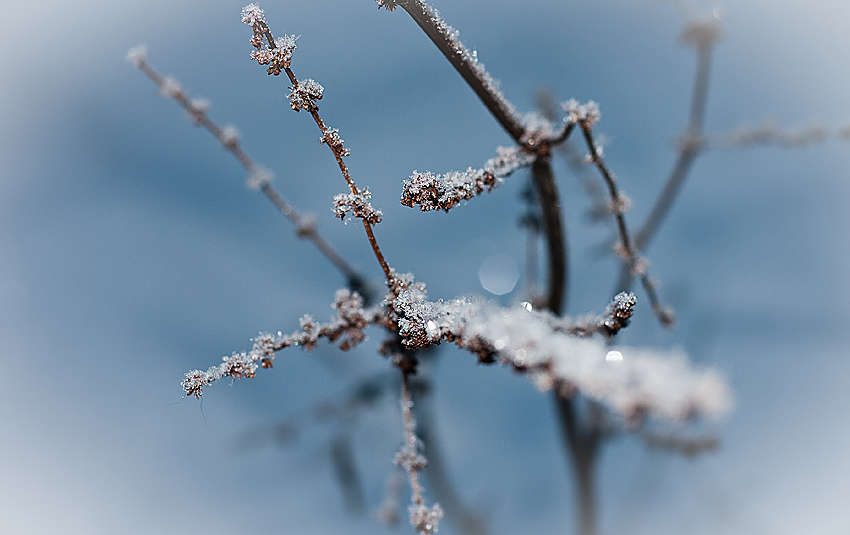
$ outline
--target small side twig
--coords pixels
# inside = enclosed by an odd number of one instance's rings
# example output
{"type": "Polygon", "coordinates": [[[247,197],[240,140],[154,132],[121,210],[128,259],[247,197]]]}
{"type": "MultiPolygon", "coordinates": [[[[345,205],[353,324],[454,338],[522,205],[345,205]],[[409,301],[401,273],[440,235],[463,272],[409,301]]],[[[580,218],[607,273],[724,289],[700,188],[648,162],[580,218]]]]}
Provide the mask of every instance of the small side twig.
{"type": "Polygon", "coordinates": [[[649,278],[646,268],[646,261],[641,258],[628,230],[624,214],[629,205],[628,199],[620,192],[613,174],[605,163],[602,148],[596,144],[593,135],[593,127],[599,118],[599,110],[593,102],[580,106],[574,101],[569,101],[565,107],[571,115],[572,120],[578,123],[584,137],[589,152],[588,159],[596,166],[603,178],[608,189],[610,200],[610,210],[616,221],[620,241],[617,247],[617,252],[633,276],[639,277],[646,293],[653,311],[663,325],[668,326],[672,325],[674,319],[671,311],[662,306],[658,297],[655,282],[649,278]]]}

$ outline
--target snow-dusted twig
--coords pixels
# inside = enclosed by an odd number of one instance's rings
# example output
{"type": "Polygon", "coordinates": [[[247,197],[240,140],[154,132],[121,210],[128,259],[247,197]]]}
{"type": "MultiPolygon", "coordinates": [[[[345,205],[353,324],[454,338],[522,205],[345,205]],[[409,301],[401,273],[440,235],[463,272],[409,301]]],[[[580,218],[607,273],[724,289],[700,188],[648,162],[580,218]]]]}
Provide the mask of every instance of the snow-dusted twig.
{"type": "Polygon", "coordinates": [[[402,371],[403,377],[402,381],[400,401],[404,433],[404,444],[393,461],[407,473],[411,489],[411,504],[408,508],[410,523],[421,535],[430,535],[438,531],[440,521],[445,514],[439,502],[430,507],[425,505],[424,496],[424,490],[419,480],[419,473],[424,470],[427,465],[427,459],[423,452],[423,446],[416,434],[416,423],[412,412],[413,404],[410,392],[409,379],[409,372],[402,371]]]}
{"type": "Polygon", "coordinates": [[[629,233],[624,214],[625,209],[629,206],[629,200],[620,192],[613,174],[605,163],[603,150],[595,141],[593,135],[593,127],[600,117],[598,106],[592,101],[582,106],[572,100],[563,105],[570,116],[570,120],[576,121],[581,129],[589,152],[587,159],[596,166],[603,178],[608,189],[610,200],[610,208],[616,222],[620,240],[615,249],[633,276],[639,277],[650,302],[651,308],[663,325],[668,326],[673,323],[673,313],[661,304],[657,294],[656,283],[647,275],[647,262],[640,255],[629,233]]]}
{"type": "MultiPolygon", "coordinates": [[[[687,363],[686,355],[678,351],[644,350],[629,348],[611,349],[600,339],[578,338],[553,327],[561,320],[550,313],[530,310],[526,307],[503,308],[481,300],[471,299],[431,302],[423,299],[422,291],[400,293],[393,303],[404,344],[410,347],[425,347],[445,341],[452,342],[478,356],[480,362],[500,362],[528,375],[542,389],[555,388],[561,395],[570,396],[579,392],[604,404],[628,419],[639,419],[647,415],[676,420],[700,416],[719,417],[730,408],[730,391],[723,378],[716,371],[692,369],[687,363]]],[[[614,309],[631,310],[630,298],[621,295],[615,302],[614,309]]]]}
{"type": "Polygon", "coordinates": [[[477,52],[469,50],[459,38],[459,32],[444,21],[437,10],[421,0],[377,0],[379,6],[391,11],[396,7],[402,7],[414,20],[454,67],[497,120],[514,139],[518,143],[522,143],[525,128],[519,115],[512,104],[507,100],[498,88],[498,84],[487,71],[477,57],[477,52]]]}
{"type": "Polygon", "coordinates": [[[135,47],[128,52],[128,60],[148,77],[159,87],[162,94],[173,99],[181,105],[195,124],[204,128],[216,138],[227,151],[231,153],[248,172],[249,176],[246,184],[253,189],[260,189],[273,205],[292,222],[299,237],[309,239],[319,250],[346,278],[351,289],[360,290],[365,288],[364,278],[352,268],[319,233],[312,217],[301,215],[271,184],[272,174],[256,162],[241,148],[238,132],[233,126],[221,127],[208,115],[209,102],[202,99],[192,99],[175,79],[162,76],[146,59],[146,52],[143,47],[135,47]]]}
{"type": "MultiPolygon", "coordinates": [[[[309,112],[322,133],[322,139],[333,153],[342,174],[353,195],[361,195],[343,159],[350,152],[343,145],[337,130],[326,125],[318,112],[316,101],[323,97],[323,87],[312,79],[298,80],[290,68],[292,53],[296,47],[294,38],[275,39],[266,22],[263,10],[254,2],[244,7],[242,11],[242,21],[252,26],[253,34],[250,43],[258,50],[251,55],[261,65],[269,64],[268,74],[277,76],[284,71],[292,84],[287,97],[293,110],[298,111],[303,109],[309,112]]],[[[363,217],[362,221],[371,247],[388,281],[392,279],[392,270],[383,255],[374,235],[371,222],[363,217]]]]}
{"type": "Polygon", "coordinates": [[[221,378],[230,377],[235,379],[255,377],[255,372],[261,367],[270,369],[276,352],[291,346],[299,346],[311,351],[322,337],[332,342],[340,340],[339,347],[343,350],[349,350],[365,339],[364,328],[376,324],[386,324],[386,306],[376,305],[364,309],[362,296],[347,289],[341,289],[336,292],[335,301],[332,307],[338,313],[327,323],[318,323],[309,315],[303,316],[300,320],[301,329],[289,335],[261,333],[255,338],[253,348],[248,352],[235,353],[229,357],[223,357],[223,362],[206,370],[193,370],[187,373],[181,385],[186,395],[200,397],[204,387],[221,378]]]}
{"type": "Polygon", "coordinates": [[[465,171],[451,171],[443,175],[414,171],[404,183],[400,204],[411,207],[418,206],[420,211],[441,210],[447,211],[462,201],[468,200],[484,192],[488,192],[502,183],[504,178],[520,168],[530,166],[536,159],[535,155],[519,147],[497,147],[498,156],[487,161],[482,168],[476,169],[470,167],[465,171]]]}

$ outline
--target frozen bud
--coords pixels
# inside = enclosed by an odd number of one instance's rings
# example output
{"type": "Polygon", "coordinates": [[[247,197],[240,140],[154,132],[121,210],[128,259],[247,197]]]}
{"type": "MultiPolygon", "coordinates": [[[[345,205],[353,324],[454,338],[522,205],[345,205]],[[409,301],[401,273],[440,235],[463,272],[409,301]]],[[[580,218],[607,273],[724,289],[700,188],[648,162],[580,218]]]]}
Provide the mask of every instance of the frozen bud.
{"type": "Polygon", "coordinates": [[[257,190],[263,188],[267,185],[270,184],[273,179],[274,174],[264,168],[254,168],[246,181],[246,186],[253,190],[257,190]]]}
{"type": "Polygon", "coordinates": [[[126,58],[130,62],[135,66],[138,67],[146,60],[147,54],[147,47],[144,45],[138,45],[128,51],[126,58]]]}
{"type": "Polygon", "coordinates": [[[182,87],[178,81],[171,77],[167,77],[163,79],[160,89],[161,94],[168,97],[177,99],[183,95],[182,87]]]}
{"type": "Polygon", "coordinates": [[[241,17],[242,22],[252,25],[257,22],[265,22],[264,11],[255,3],[250,3],[242,8],[241,17]]]}
{"type": "Polygon", "coordinates": [[[239,144],[240,135],[238,131],[234,126],[230,125],[222,129],[219,138],[220,143],[226,148],[231,149],[237,146],[238,142],[239,144]]]}
{"type": "Polygon", "coordinates": [[[198,99],[192,99],[186,109],[186,112],[195,125],[200,125],[204,116],[211,106],[210,100],[200,98],[198,99]]]}
{"type": "Polygon", "coordinates": [[[421,534],[426,535],[430,535],[438,531],[439,521],[444,517],[444,511],[438,503],[434,503],[433,507],[429,508],[424,505],[412,505],[409,507],[410,521],[411,525],[421,534]]]}
{"type": "Polygon", "coordinates": [[[354,216],[363,219],[373,226],[382,220],[382,212],[376,209],[370,204],[371,192],[366,188],[360,193],[337,194],[333,200],[333,211],[335,215],[347,223],[346,217],[350,211],[354,216]]]}
{"type": "Polygon", "coordinates": [[[316,100],[321,100],[323,95],[323,87],[313,79],[309,79],[300,80],[295,87],[290,88],[290,93],[286,96],[290,101],[290,105],[293,110],[298,112],[302,109],[309,111],[314,111],[319,108],[315,103],[316,100]]]}
{"type": "Polygon", "coordinates": [[[709,16],[703,18],[693,19],[687,24],[681,33],[679,38],[682,43],[695,45],[699,48],[708,48],[718,41],[721,35],[720,27],[717,19],[713,16],[709,16]]]}
{"type": "Polygon", "coordinates": [[[591,100],[584,104],[579,103],[576,99],[571,99],[562,104],[562,108],[568,113],[568,121],[575,123],[581,123],[587,127],[591,128],[601,120],[601,113],[598,105],[595,101],[591,100]]]}

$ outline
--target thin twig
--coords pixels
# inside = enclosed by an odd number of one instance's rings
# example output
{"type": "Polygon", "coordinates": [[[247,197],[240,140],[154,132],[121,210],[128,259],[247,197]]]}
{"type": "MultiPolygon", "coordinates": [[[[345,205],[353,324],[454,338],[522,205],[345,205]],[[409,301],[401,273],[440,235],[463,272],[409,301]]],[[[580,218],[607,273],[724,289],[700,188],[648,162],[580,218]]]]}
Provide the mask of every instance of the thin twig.
{"type": "Polygon", "coordinates": [[[629,233],[624,214],[628,202],[620,193],[615,178],[605,163],[601,149],[594,141],[591,122],[587,117],[578,122],[587,145],[591,162],[596,166],[603,178],[608,188],[612,211],[617,225],[620,241],[618,245],[618,252],[623,259],[624,264],[634,276],[639,276],[650,303],[652,310],[656,315],[661,323],[666,326],[673,325],[673,313],[660,304],[657,294],[656,285],[648,276],[645,262],[640,256],[629,233]]]}
{"type": "Polygon", "coordinates": [[[350,287],[365,296],[365,279],[351,267],[319,233],[311,218],[300,215],[295,209],[270,183],[270,175],[241,148],[238,137],[232,128],[223,128],[213,121],[206,112],[205,102],[192,100],[186,92],[173,80],[163,76],[145,60],[141,51],[135,49],[130,53],[130,58],[134,65],[154,82],[160,89],[162,93],[179,103],[187,112],[195,124],[203,127],[217,139],[227,151],[231,153],[249,173],[249,183],[258,187],[278,210],[291,221],[295,228],[298,237],[310,240],[319,250],[346,278],[350,287]]]}
{"type": "MultiPolygon", "coordinates": [[[[703,126],[707,102],[708,89],[710,78],[712,53],[719,29],[713,28],[710,21],[704,29],[703,39],[690,39],[697,44],[697,67],[690,110],[689,121],[685,141],[680,144],[680,152],[671,172],[649,215],[635,236],[635,245],[638,250],[646,251],[669,211],[693,165],[701,147],[700,140],[703,134],[703,126]]],[[[616,287],[616,291],[628,291],[634,275],[623,265],[616,287]]]]}
{"type": "MultiPolygon", "coordinates": [[[[338,137],[334,137],[335,131],[327,127],[318,112],[318,107],[312,99],[301,103],[311,115],[322,133],[324,142],[333,153],[342,174],[353,195],[360,194],[343,159],[347,153],[338,137]]],[[[251,24],[255,34],[252,42],[257,49],[261,49],[262,43],[258,36],[265,37],[269,50],[275,50],[278,46],[266,22],[261,18],[256,16],[244,21],[251,24]]],[[[370,222],[363,218],[362,220],[371,248],[383,271],[388,282],[392,283],[395,279],[394,273],[383,256],[376,239],[370,222]]],[[[288,64],[280,65],[275,72],[271,67],[268,73],[278,75],[281,70],[285,72],[292,83],[293,94],[299,90],[299,82],[288,64]]],[[[298,110],[293,101],[293,109],[298,110]]],[[[316,98],[321,98],[321,92],[316,98]]],[[[262,15],[261,10],[257,14],[262,15]]]]}

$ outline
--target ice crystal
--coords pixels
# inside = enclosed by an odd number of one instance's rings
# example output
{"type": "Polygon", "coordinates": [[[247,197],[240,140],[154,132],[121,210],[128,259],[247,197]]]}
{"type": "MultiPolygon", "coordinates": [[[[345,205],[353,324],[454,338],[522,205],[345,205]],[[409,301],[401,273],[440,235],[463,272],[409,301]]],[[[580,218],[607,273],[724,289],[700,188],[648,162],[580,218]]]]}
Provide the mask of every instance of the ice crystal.
{"type": "Polygon", "coordinates": [[[294,111],[298,112],[302,109],[309,111],[313,111],[319,109],[315,102],[317,100],[321,100],[323,95],[324,88],[318,83],[312,79],[308,79],[299,80],[296,86],[290,88],[290,93],[286,96],[290,101],[290,106],[294,111]]]}
{"type": "Polygon", "coordinates": [[[430,508],[421,504],[418,505],[414,504],[409,506],[410,523],[421,535],[430,535],[437,532],[439,527],[439,521],[444,517],[444,512],[441,506],[437,502],[430,508]]]}
{"type": "Polygon", "coordinates": [[[591,100],[584,104],[579,103],[576,99],[571,99],[562,104],[562,108],[567,112],[569,121],[575,123],[583,123],[591,128],[601,119],[601,115],[599,107],[595,101],[591,100]]]}
{"type": "Polygon", "coordinates": [[[333,201],[333,211],[335,215],[347,223],[347,216],[350,211],[356,217],[363,219],[373,226],[382,220],[382,211],[375,209],[370,203],[371,193],[367,188],[357,194],[352,193],[335,195],[333,201]]]}
{"type": "Polygon", "coordinates": [[[242,8],[242,22],[253,25],[258,22],[265,22],[265,18],[263,10],[255,3],[250,3],[242,8]]]}
{"type": "Polygon", "coordinates": [[[291,64],[292,54],[296,48],[296,43],[297,37],[293,35],[287,35],[276,37],[274,41],[275,47],[271,48],[263,45],[261,36],[257,39],[256,29],[252,44],[259,49],[251,52],[251,59],[255,60],[261,65],[268,65],[267,74],[278,76],[285,68],[289,68],[291,64]]]}

